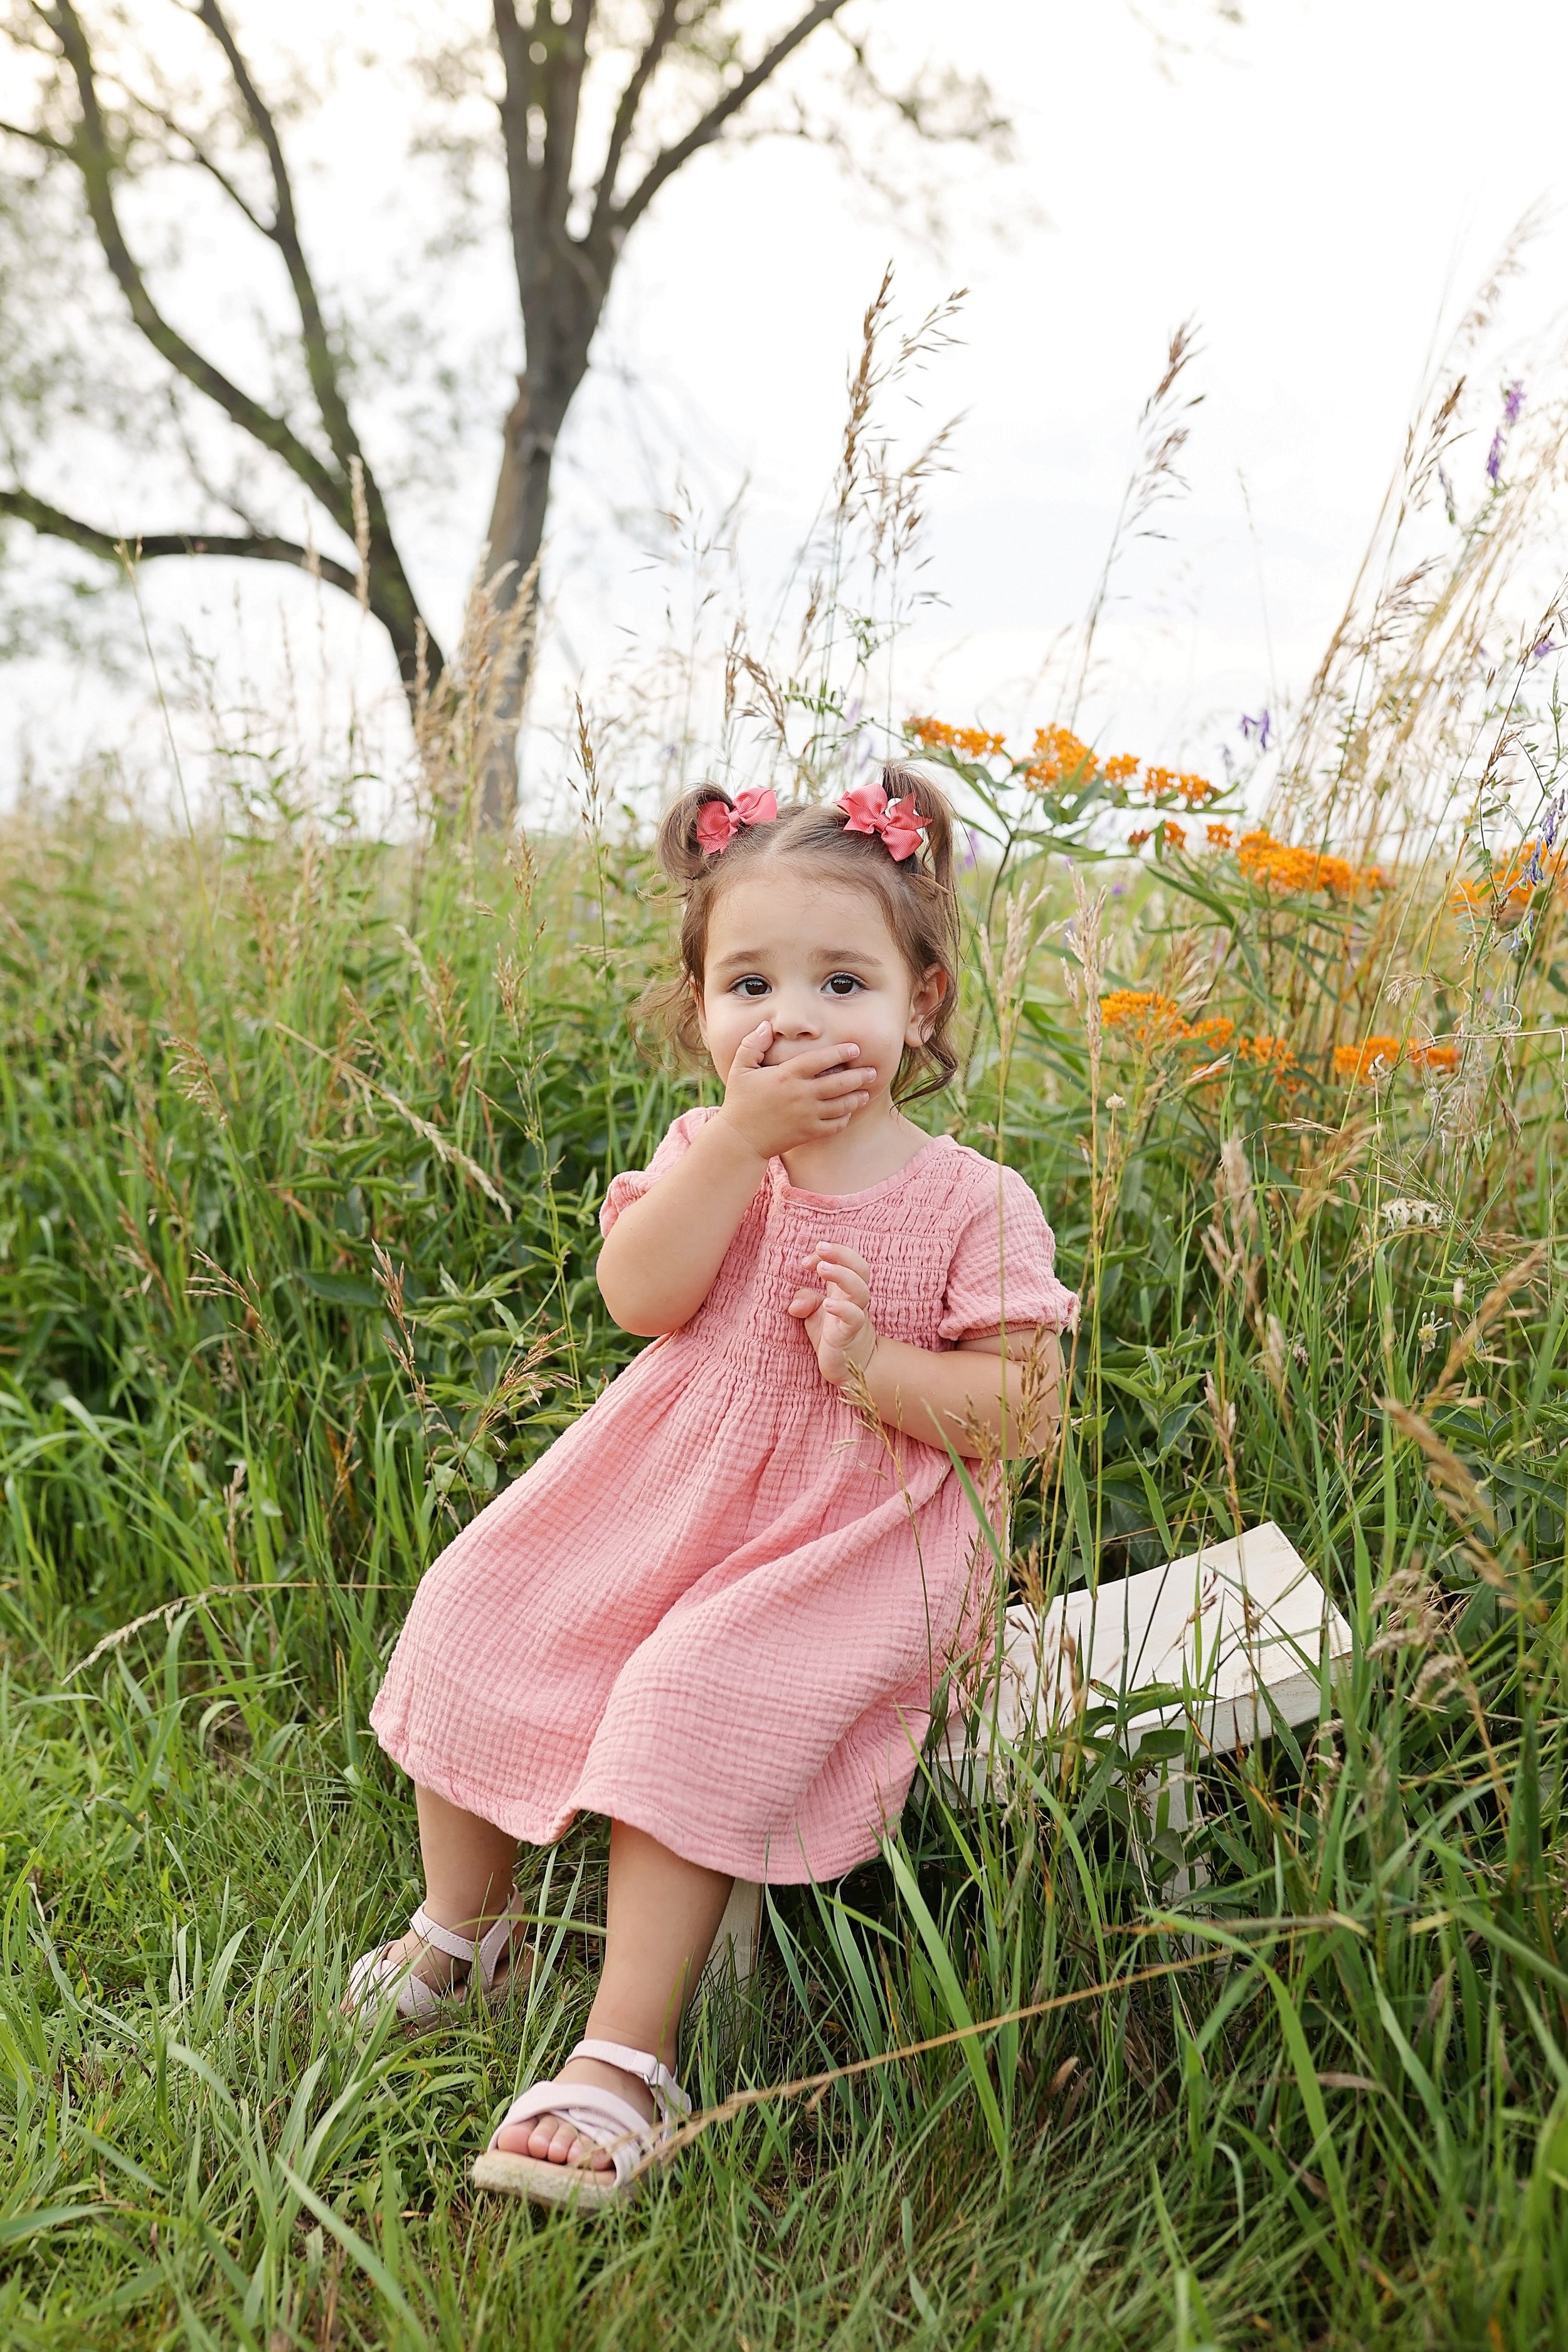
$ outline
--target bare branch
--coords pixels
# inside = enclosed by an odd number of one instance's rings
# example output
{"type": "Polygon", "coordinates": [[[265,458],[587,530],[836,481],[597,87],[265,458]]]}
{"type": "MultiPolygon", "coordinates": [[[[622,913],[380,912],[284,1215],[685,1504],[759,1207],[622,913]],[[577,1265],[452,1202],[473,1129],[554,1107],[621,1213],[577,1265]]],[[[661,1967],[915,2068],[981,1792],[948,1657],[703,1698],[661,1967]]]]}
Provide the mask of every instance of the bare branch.
{"type": "Polygon", "coordinates": [[[199,139],[167,110],[139,94],[135,100],[136,108],[188,151],[190,160],[216,184],[254,229],[271,241],[276,241],[276,226],[263,220],[234,181],[209,152],[199,139]]]}
{"type": "Polygon", "coordinates": [[[616,180],[642,99],[651,77],[672,41],[679,24],[679,0],[662,0],[658,19],[623,90],[613,122],[586,241],[592,244],[609,234],[616,180]]]}
{"type": "Polygon", "coordinates": [[[85,522],[18,488],[0,490],[0,515],[22,520],[41,535],[66,541],[108,562],[122,561],[122,550],[133,560],[148,561],[167,556],[224,556],[278,562],[315,572],[327,583],[353,594],[356,585],[356,573],[332,560],[280,537],[261,533],[223,536],[196,531],[131,534],[111,532],[85,522]]]}
{"type": "Polygon", "coordinates": [[[567,25],[556,26],[535,2],[535,37],[546,48],[545,63],[540,68],[545,123],[542,191],[546,222],[557,233],[563,232],[572,200],[572,173],[587,52],[587,32],[595,0],[572,0],[567,25]]]}
{"type": "MultiPolygon", "coordinates": [[[[268,160],[275,193],[276,218],[268,233],[283,257],[300,315],[306,362],[312,390],[327,436],[340,467],[347,475],[353,457],[363,459],[339,383],[337,367],[313,279],[303,253],[289,176],[273,116],[261,98],[217,0],[202,0],[197,13],[222,51],[250,121],[268,160]]],[[[379,497],[366,467],[365,479],[373,529],[386,527],[379,497]]]]}
{"type": "Polygon", "coordinates": [[[635,224],[658,190],[696,152],[713,142],[724,126],[816,28],[837,14],[846,0],[815,0],[815,5],[731,88],[683,138],[659,154],[625,204],[613,209],[610,220],[622,236],[635,224]]]}
{"type": "Polygon", "coordinates": [[[15,123],[7,120],[0,119],[0,135],[14,137],[41,147],[57,155],[69,158],[70,151],[67,145],[42,130],[15,123]]]}
{"type": "Polygon", "coordinates": [[[162,316],[126,242],[114,202],[111,148],[99,101],[91,51],[72,0],[58,0],[50,16],[76,84],[81,114],[70,154],[80,174],[90,216],[106,261],[125,296],[135,325],[162,357],[260,444],[283,460],[346,532],[353,528],[347,481],[335,477],[286,422],[247,394],[179,334],[162,316]]]}

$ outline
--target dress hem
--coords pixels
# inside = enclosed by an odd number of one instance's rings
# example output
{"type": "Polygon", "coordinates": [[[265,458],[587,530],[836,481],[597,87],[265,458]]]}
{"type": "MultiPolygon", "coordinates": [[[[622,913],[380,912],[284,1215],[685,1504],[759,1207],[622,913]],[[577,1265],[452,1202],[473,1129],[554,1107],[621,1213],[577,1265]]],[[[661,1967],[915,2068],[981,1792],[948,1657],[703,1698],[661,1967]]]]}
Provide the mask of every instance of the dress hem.
{"type": "Polygon", "coordinates": [[[640,1794],[612,1806],[577,1797],[558,1815],[544,1816],[522,1803],[499,1801],[493,1791],[471,1784],[447,1770],[417,1763],[411,1745],[375,1727],[373,1714],[372,1726],[381,1748],[414,1784],[482,1819],[524,1843],[545,1848],[558,1843],[584,1811],[642,1830],[688,1862],[751,1883],[790,1886],[834,1881],[878,1857],[885,1835],[896,1830],[918,1767],[918,1742],[909,1781],[892,1818],[881,1835],[867,1830],[860,1839],[819,1859],[804,1853],[798,1834],[784,1867],[785,1837],[769,1843],[767,1859],[760,1870],[757,1852],[732,1847],[721,1852],[699,1831],[689,1836],[686,1823],[667,1816],[640,1794]]]}

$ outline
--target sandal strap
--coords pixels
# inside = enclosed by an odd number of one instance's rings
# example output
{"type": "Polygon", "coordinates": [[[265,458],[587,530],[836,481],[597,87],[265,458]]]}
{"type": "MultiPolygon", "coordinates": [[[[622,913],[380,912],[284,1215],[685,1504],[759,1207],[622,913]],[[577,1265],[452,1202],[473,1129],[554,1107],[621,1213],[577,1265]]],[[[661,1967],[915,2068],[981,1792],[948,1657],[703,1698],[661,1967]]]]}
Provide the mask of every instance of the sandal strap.
{"type": "Polygon", "coordinates": [[[455,1960],[477,1961],[482,1985],[488,1989],[496,1972],[500,1955],[509,1942],[520,1895],[515,1889],[509,1890],[508,1904],[480,1937],[450,1929],[433,1918],[421,1904],[411,1916],[410,1928],[434,1948],[455,1960]]]}
{"type": "Polygon", "coordinates": [[[552,2079],[536,2084],[512,2101],[490,2141],[492,2148],[500,2131],[548,2113],[569,2124],[580,2137],[592,2142],[611,2157],[618,2184],[630,2175],[653,2147],[660,2129],[616,2093],[598,2085],[552,2079]]]}
{"type": "Polygon", "coordinates": [[[515,1887],[509,1890],[507,1904],[478,1943],[477,1955],[481,1987],[489,1992],[500,1966],[510,1950],[512,1927],[526,1913],[525,1898],[515,1887]]]}
{"type": "Polygon", "coordinates": [[[475,1951],[475,1938],[448,1928],[437,1921],[420,1906],[414,1911],[409,1922],[410,1930],[433,1948],[455,1959],[472,1961],[475,1951]]]}
{"type": "Polygon", "coordinates": [[[691,2114],[691,2100],[677,2078],[654,2054],[598,2038],[584,2038],[571,2052],[570,2058],[584,2057],[616,2067],[644,2082],[653,2094],[660,2122],[691,2114]]]}

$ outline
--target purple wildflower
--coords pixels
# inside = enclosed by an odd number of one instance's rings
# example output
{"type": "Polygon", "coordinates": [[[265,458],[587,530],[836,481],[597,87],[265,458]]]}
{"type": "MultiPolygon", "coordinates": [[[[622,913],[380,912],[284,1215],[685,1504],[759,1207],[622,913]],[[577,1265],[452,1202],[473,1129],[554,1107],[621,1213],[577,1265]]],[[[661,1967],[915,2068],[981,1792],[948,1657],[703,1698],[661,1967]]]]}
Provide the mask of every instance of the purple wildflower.
{"type": "Polygon", "coordinates": [[[1524,401],[1524,388],[1521,381],[1514,380],[1509,383],[1505,390],[1502,419],[1495,432],[1487,460],[1486,471],[1494,487],[1499,484],[1502,459],[1507,436],[1518,421],[1524,401]]]}
{"type": "Polygon", "coordinates": [[[978,863],[979,851],[977,835],[973,826],[964,825],[963,830],[968,845],[966,853],[960,860],[960,870],[966,873],[973,871],[978,863]]]}
{"type": "Polygon", "coordinates": [[[1531,648],[1529,658],[1532,663],[1537,663],[1560,649],[1552,635],[1549,631],[1531,648]]]}
{"type": "Polygon", "coordinates": [[[1542,831],[1542,841],[1546,850],[1551,851],[1555,843],[1558,828],[1568,803],[1568,793],[1556,794],[1548,805],[1542,831]]]}
{"type": "Polygon", "coordinates": [[[1271,711],[1266,708],[1255,715],[1242,714],[1239,722],[1240,731],[1245,740],[1256,741],[1260,751],[1268,751],[1273,723],[1271,711]]]}

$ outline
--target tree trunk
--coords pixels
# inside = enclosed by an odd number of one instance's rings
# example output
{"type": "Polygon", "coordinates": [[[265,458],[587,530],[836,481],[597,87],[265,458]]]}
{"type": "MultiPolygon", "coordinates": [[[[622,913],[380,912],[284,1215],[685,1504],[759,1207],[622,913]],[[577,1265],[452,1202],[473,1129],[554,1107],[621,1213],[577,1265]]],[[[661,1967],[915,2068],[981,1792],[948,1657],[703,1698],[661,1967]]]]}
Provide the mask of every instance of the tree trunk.
{"type": "MultiPolygon", "coordinates": [[[[538,562],[543,536],[556,437],[576,381],[561,399],[541,403],[529,373],[519,378],[518,395],[502,428],[502,451],[487,540],[486,575],[498,615],[511,614],[538,562]]],[[[517,740],[527,697],[532,655],[532,631],[523,629],[491,702],[492,720],[481,783],[479,822],[486,831],[507,831],[514,819],[517,795],[517,740]]]]}

